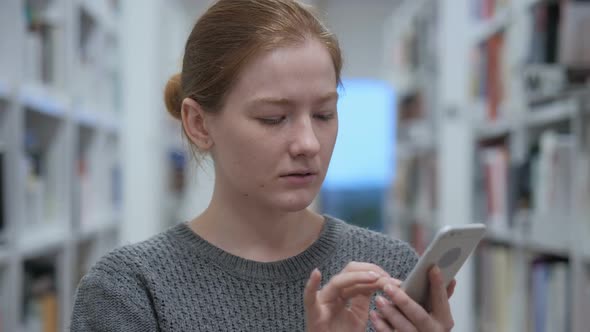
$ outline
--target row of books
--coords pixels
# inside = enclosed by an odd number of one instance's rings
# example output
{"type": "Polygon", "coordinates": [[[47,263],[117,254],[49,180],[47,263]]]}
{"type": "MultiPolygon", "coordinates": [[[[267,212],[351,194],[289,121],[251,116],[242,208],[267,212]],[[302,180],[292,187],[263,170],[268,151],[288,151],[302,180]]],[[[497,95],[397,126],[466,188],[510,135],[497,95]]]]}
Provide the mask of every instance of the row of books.
{"type": "Polygon", "coordinates": [[[436,155],[427,153],[422,155],[418,154],[409,158],[398,158],[396,173],[396,179],[393,188],[393,198],[395,213],[394,223],[397,235],[407,239],[414,248],[420,253],[425,250],[433,235],[434,226],[436,222],[436,212],[438,204],[437,193],[437,162],[436,155]]]}
{"type": "Polygon", "coordinates": [[[3,150],[3,146],[0,141],[0,246],[3,241],[3,233],[5,229],[7,217],[6,214],[6,208],[5,208],[7,196],[6,197],[5,192],[6,188],[4,180],[6,176],[5,157],[5,151],[3,150]]]}
{"type": "Polygon", "coordinates": [[[50,84],[56,83],[58,72],[59,62],[61,58],[58,53],[65,46],[63,33],[60,28],[60,15],[61,17],[58,1],[36,1],[28,0],[23,2],[23,8],[26,30],[24,36],[24,63],[22,68],[25,68],[24,78],[31,81],[42,82],[50,84]]]}
{"type": "Polygon", "coordinates": [[[478,119],[489,121],[496,121],[500,116],[501,108],[503,101],[507,99],[506,82],[508,82],[510,72],[508,68],[507,54],[506,53],[504,32],[499,32],[480,44],[474,51],[472,55],[471,90],[470,94],[474,100],[482,101],[485,105],[483,114],[477,114],[478,119]]]}
{"type": "Polygon", "coordinates": [[[24,298],[24,305],[22,313],[21,322],[25,331],[39,331],[50,332],[58,330],[59,310],[57,290],[57,278],[55,262],[53,258],[44,257],[34,260],[30,260],[25,262],[23,286],[24,298]]]}
{"type": "Polygon", "coordinates": [[[531,44],[529,50],[528,61],[531,63],[558,63],[570,66],[579,67],[586,67],[590,66],[590,46],[586,43],[580,43],[579,38],[590,33],[590,27],[587,23],[590,18],[590,2],[583,0],[572,0],[568,1],[543,1],[536,5],[532,10],[532,19],[531,44]]]}
{"type": "MultiPolygon", "coordinates": [[[[8,305],[9,304],[4,301],[0,301],[0,332],[7,331],[7,328],[5,318],[7,315],[8,309],[8,305]]],[[[0,299],[5,299],[6,297],[7,290],[6,286],[7,284],[5,278],[7,277],[5,271],[1,266],[0,269],[0,299]]]]}
{"type": "Polygon", "coordinates": [[[471,15],[475,21],[484,21],[492,18],[497,13],[501,10],[507,7],[511,2],[510,0],[470,0],[470,9],[471,15]]]}
{"type": "Polygon", "coordinates": [[[499,144],[480,147],[477,152],[476,181],[477,210],[480,218],[486,221],[490,227],[501,232],[510,230],[514,225],[515,215],[522,210],[533,212],[529,230],[531,238],[540,239],[549,239],[554,243],[566,243],[569,239],[569,221],[572,209],[573,192],[572,163],[574,159],[574,142],[571,134],[561,134],[548,130],[541,134],[537,144],[531,146],[526,160],[519,165],[511,160],[507,139],[499,144]]]}
{"type": "Polygon", "coordinates": [[[119,77],[116,66],[118,55],[118,42],[116,37],[110,33],[99,29],[99,25],[98,20],[83,8],[79,8],[78,13],[78,21],[80,28],[80,35],[77,46],[77,57],[79,58],[80,66],[76,71],[77,79],[79,83],[74,87],[76,96],[85,103],[94,106],[99,109],[119,110],[120,106],[120,102],[116,89],[120,87],[119,77]]]}
{"type": "Polygon", "coordinates": [[[90,170],[90,166],[87,158],[79,158],[78,161],[77,185],[75,194],[78,200],[76,205],[78,209],[76,217],[80,226],[84,227],[89,225],[93,225],[104,221],[95,219],[98,217],[104,217],[108,218],[111,216],[105,215],[100,215],[101,211],[120,211],[122,204],[122,186],[121,171],[119,165],[109,165],[104,173],[105,177],[101,179],[100,174],[96,174],[98,170],[90,170]]]}
{"type": "MultiPolygon", "coordinates": [[[[50,151],[48,147],[41,146],[40,139],[35,130],[31,129],[26,132],[25,153],[22,164],[26,174],[25,193],[26,210],[26,222],[32,226],[54,221],[59,217],[56,181],[52,178],[56,170],[50,170],[49,160],[56,157],[50,155],[54,149],[50,151]]],[[[121,191],[122,183],[120,166],[117,164],[105,165],[106,169],[102,170],[91,170],[88,157],[80,156],[77,162],[76,205],[79,210],[77,217],[80,225],[86,225],[95,222],[91,218],[96,217],[98,212],[114,209],[120,209],[122,202],[122,195],[121,191]]],[[[0,234],[5,219],[0,216],[0,234]]]]}
{"type": "Polygon", "coordinates": [[[434,211],[437,207],[437,160],[435,155],[431,154],[417,155],[412,157],[398,161],[397,166],[396,182],[394,185],[394,196],[398,206],[404,207],[405,211],[434,211]]]}
{"type": "MultiPolygon", "coordinates": [[[[530,42],[528,50],[528,63],[560,63],[575,66],[588,66],[590,62],[590,48],[587,44],[578,42],[580,36],[587,34],[590,28],[586,23],[590,17],[590,3],[585,0],[570,0],[566,1],[540,1],[531,8],[527,15],[530,15],[530,42]]],[[[477,21],[485,21],[491,19],[501,11],[507,10],[514,0],[471,0],[472,17],[477,21]]]]}
{"type": "MultiPolygon", "coordinates": [[[[121,108],[121,97],[117,94],[121,84],[118,69],[115,65],[118,58],[118,42],[116,36],[104,32],[98,29],[97,19],[82,8],[79,8],[76,22],[80,28],[79,37],[76,42],[75,56],[79,59],[79,65],[73,73],[77,84],[70,87],[77,99],[77,103],[83,103],[85,107],[92,107],[99,111],[102,109],[117,110],[121,108]]],[[[61,87],[63,82],[64,54],[67,44],[63,30],[64,20],[58,9],[58,0],[50,1],[24,1],[26,28],[23,41],[24,45],[23,59],[24,77],[26,81],[39,82],[53,86],[61,87]]]]}
{"type": "Polygon", "coordinates": [[[49,184],[48,153],[47,148],[42,147],[41,139],[34,130],[28,130],[25,134],[25,153],[22,162],[23,168],[26,172],[25,195],[25,201],[27,205],[25,211],[26,214],[25,219],[29,225],[38,225],[47,222],[56,218],[56,195],[55,191],[49,184]]]}
{"type": "Polygon", "coordinates": [[[506,247],[490,245],[483,245],[476,251],[476,279],[478,283],[476,290],[476,300],[479,319],[479,330],[484,332],[491,331],[530,331],[534,332],[555,331],[570,331],[568,314],[570,311],[571,291],[568,286],[571,282],[569,262],[540,257],[536,258],[530,257],[524,259],[530,259],[528,263],[520,260],[515,255],[514,251],[506,247]]]}
{"type": "MultiPolygon", "coordinates": [[[[581,80],[587,82],[590,75],[590,46],[579,42],[579,36],[590,35],[590,27],[587,23],[590,19],[590,1],[570,0],[572,1],[541,1],[530,9],[530,23],[529,42],[526,58],[525,70],[518,72],[511,70],[512,65],[522,66],[523,63],[511,63],[506,30],[510,29],[510,25],[482,41],[473,49],[471,63],[470,94],[473,100],[486,107],[476,110],[476,118],[492,122],[503,116],[504,105],[511,97],[509,83],[513,77],[521,77],[528,93],[537,90],[545,90],[554,91],[563,90],[568,83],[576,83],[581,80]],[[547,69],[538,70],[539,65],[554,66],[547,69]],[[530,73],[529,67],[533,67],[532,77],[530,73]]],[[[502,1],[481,0],[477,3],[505,3],[502,1]]],[[[488,4],[482,7],[489,8],[488,4]]]]}
{"type": "Polygon", "coordinates": [[[436,29],[437,27],[438,13],[437,2],[431,4],[423,11],[421,15],[415,17],[411,24],[411,28],[406,31],[394,49],[394,64],[398,67],[413,71],[419,68],[431,68],[436,65],[438,49],[436,29]]]}

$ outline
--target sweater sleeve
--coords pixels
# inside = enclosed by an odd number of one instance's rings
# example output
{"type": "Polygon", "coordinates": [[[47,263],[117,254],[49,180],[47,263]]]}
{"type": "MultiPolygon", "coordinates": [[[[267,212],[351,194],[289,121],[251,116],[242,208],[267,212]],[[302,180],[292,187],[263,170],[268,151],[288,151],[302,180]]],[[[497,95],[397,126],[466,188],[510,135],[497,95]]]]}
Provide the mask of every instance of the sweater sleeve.
{"type": "Polygon", "coordinates": [[[139,331],[158,331],[157,320],[146,287],[128,271],[104,271],[95,267],[81,281],[77,290],[71,320],[70,331],[74,332],[85,331],[124,331],[128,332],[139,331]]]}
{"type": "Polygon", "coordinates": [[[400,241],[397,247],[396,253],[397,255],[397,268],[390,267],[390,273],[398,272],[396,276],[400,280],[405,280],[411,271],[417,263],[420,257],[412,246],[405,242],[400,241]]]}

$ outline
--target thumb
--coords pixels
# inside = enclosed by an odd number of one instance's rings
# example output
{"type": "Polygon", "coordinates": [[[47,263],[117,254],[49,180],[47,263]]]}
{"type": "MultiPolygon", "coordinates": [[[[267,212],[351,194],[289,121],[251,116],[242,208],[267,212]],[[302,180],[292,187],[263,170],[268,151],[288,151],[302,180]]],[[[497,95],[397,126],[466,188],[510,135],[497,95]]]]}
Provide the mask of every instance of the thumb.
{"type": "Polygon", "coordinates": [[[436,318],[443,319],[450,316],[451,313],[448,298],[447,291],[443,283],[443,279],[442,274],[439,268],[435,265],[429,272],[430,278],[430,297],[432,313],[436,318]]]}

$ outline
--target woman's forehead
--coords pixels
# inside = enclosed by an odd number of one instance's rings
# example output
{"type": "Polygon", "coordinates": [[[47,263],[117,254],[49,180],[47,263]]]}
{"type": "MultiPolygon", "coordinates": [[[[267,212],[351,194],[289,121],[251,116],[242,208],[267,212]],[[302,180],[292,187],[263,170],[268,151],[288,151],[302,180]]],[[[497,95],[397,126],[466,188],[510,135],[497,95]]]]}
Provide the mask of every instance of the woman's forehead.
{"type": "Polygon", "coordinates": [[[327,101],[338,97],[336,90],[337,85],[335,70],[330,55],[324,46],[317,42],[309,42],[300,45],[281,47],[259,55],[244,67],[237,80],[232,92],[240,94],[242,99],[255,103],[287,104],[294,101],[298,101],[303,97],[316,101],[327,101]]]}

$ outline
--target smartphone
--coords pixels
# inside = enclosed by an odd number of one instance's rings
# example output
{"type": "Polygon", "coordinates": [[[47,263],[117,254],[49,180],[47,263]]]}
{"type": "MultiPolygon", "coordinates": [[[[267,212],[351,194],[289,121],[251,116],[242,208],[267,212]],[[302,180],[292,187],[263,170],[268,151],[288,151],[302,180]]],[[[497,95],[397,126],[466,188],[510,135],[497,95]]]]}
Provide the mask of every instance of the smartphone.
{"type": "Polygon", "coordinates": [[[459,226],[446,226],[439,230],[434,239],[427,248],[404,282],[402,283],[401,288],[415,301],[429,311],[430,309],[429,291],[430,289],[428,272],[434,265],[438,265],[442,273],[445,286],[448,286],[464,263],[484,236],[486,228],[484,224],[468,224],[459,226]]]}

